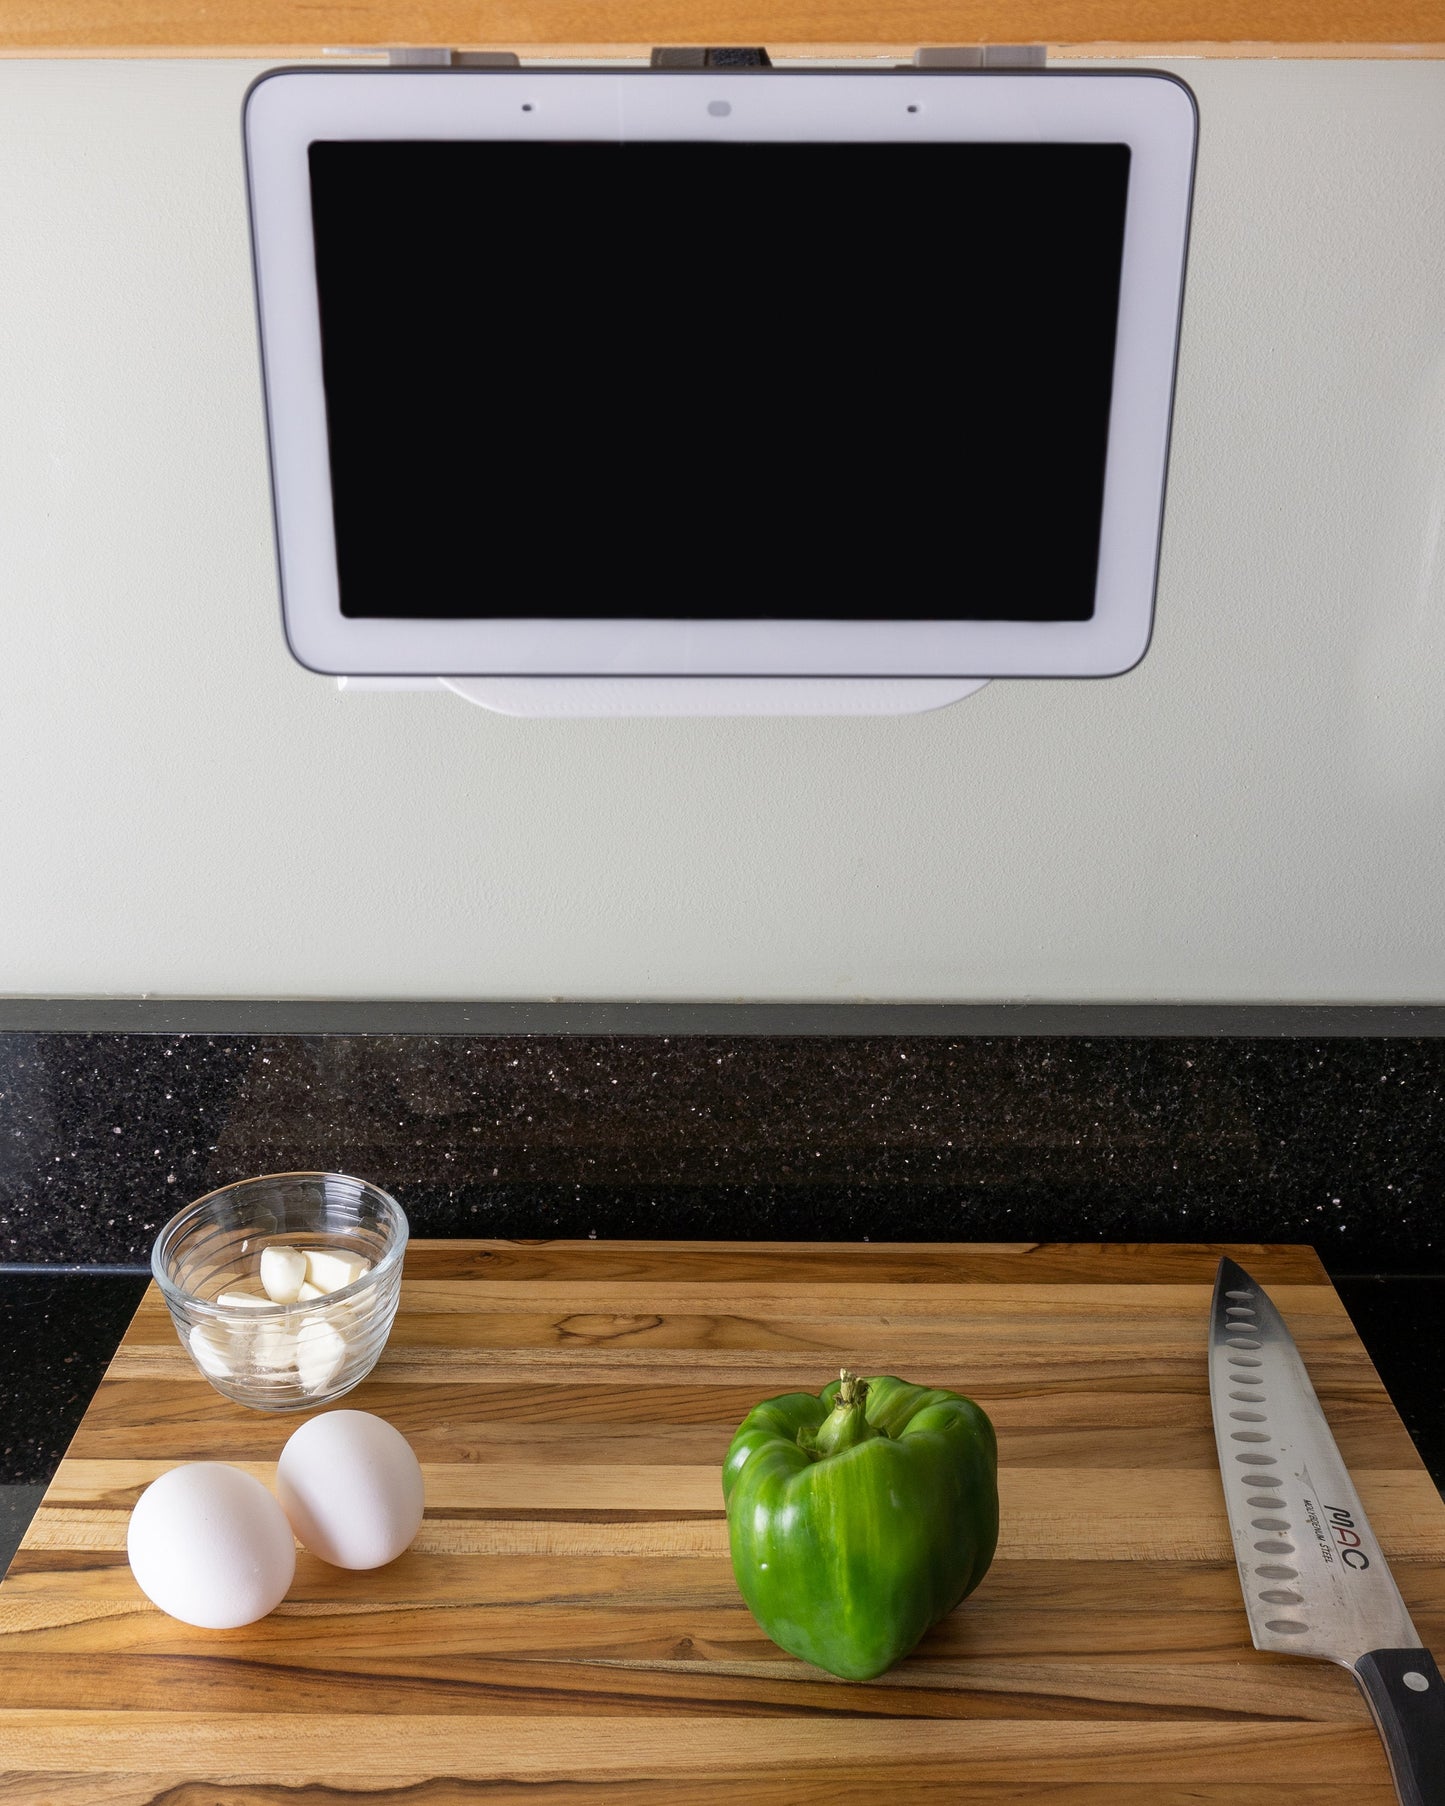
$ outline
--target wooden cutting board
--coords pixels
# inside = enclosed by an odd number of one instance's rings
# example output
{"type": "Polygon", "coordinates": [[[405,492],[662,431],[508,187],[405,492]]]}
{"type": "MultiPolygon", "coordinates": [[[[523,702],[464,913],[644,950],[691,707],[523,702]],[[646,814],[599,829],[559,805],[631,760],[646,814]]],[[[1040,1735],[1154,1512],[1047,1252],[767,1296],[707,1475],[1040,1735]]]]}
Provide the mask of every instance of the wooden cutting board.
{"type": "MultiPolygon", "coordinates": [[[[428,1516],[413,1550],[375,1574],[342,1573],[301,1552],[293,1592],[271,1618],[232,1633],[198,1632],[162,1616],[137,1591],[123,1556],[127,1513],[144,1485],[174,1462],[232,1460],[267,1478],[295,1418],[269,1418],[225,1402],[193,1371],[153,1290],[142,1303],[0,1593],[0,1800],[32,1806],[315,1806],[360,1798],[374,1806],[792,1803],[963,1801],[1084,1805],[1385,1806],[1395,1798],[1367,1711],[1343,1669],[1252,1650],[1231,1555],[1209,1417],[1204,1339],[1217,1247],[414,1242],[394,1336],[375,1373],[346,1403],[385,1415],[411,1439],[427,1472],[428,1516]],[[888,1677],[863,1686],[838,1682],[779,1652],[751,1621],[731,1579],[718,1470],[732,1431],[752,1402],[783,1390],[820,1387],[843,1363],[968,1391],[988,1408],[1000,1433],[1002,1532],[997,1561],[979,1590],[888,1677]]],[[[1230,1246],[1285,1312],[1422,1635],[1445,1656],[1445,1510],[1312,1250],[1230,1246]]]]}

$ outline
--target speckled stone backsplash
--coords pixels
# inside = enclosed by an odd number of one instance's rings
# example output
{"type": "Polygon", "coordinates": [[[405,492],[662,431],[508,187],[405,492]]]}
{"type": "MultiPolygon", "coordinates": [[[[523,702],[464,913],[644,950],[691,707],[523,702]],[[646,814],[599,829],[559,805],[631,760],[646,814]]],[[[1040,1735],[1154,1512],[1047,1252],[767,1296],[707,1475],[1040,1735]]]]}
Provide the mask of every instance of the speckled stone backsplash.
{"type": "Polygon", "coordinates": [[[298,1168],[343,1168],[395,1192],[419,1234],[817,1239],[1258,1239],[1314,1242],[1336,1271],[1445,1271],[1445,1038],[1403,1036],[788,1034],[85,1033],[20,1030],[0,1034],[0,1258],[10,1262],[143,1263],[158,1225],[194,1196],[244,1175],[298,1168]]]}

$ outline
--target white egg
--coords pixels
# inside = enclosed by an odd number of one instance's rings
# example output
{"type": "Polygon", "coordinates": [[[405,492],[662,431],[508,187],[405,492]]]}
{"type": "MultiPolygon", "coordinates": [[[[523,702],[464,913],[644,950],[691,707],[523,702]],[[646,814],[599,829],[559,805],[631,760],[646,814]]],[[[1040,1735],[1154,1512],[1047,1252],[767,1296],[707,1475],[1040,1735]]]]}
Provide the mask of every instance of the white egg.
{"type": "Polygon", "coordinates": [[[290,1525],[275,1498],[258,1479],[238,1468],[218,1463],[193,1463],[169,1470],[145,1489],[130,1516],[126,1549],[134,1577],[149,1599],[170,1616],[201,1628],[226,1629],[251,1623],[272,1611],[285,1595],[294,1578],[295,1548],[290,1525]]]}
{"type": "Polygon", "coordinates": [[[372,1569],[392,1561],[410,1545],[420,1527],[425,1503],[421,1466],[407,1441],[393,1426],[368,1412],[337,1410],[312,1418],[293,1433],[281,1453],[277,1470],[277,1489],[282,1508],[302,1545],[326,1562],[348,1569],[372,1569]]]}

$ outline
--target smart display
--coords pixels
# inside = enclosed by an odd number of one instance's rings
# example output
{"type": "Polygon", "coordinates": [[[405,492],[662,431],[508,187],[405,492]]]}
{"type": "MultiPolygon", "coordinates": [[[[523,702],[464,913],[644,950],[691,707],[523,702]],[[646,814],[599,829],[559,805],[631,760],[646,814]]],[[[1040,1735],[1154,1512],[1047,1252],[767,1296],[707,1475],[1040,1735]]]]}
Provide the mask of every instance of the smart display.
{"type": "Polygon", "coordinates": [[[311,668],[355,674],[921,676],[1106,675],[1142,657],[1152,619],[1194,150],[1193,98],[1174,79],[1146,73],[278,71],[250,90],[246,142],[283,609],[291,649],[311,668]]]}

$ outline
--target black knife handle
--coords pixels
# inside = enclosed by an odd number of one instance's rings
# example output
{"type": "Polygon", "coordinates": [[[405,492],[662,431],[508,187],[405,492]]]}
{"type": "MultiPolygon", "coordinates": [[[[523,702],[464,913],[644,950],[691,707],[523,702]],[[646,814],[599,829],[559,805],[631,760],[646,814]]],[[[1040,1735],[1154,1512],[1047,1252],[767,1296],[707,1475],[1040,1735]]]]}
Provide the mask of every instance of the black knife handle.
{"type": "Polygon", "coordinates": [[[1445,1682],[1428,1650],[1418,1649],[1378,1649],[1361,1657],[1354,1665],[1355,1677],[1369,1704],[1388,1755],[1400,1806],[1445,1806],[1445,1682]]]}

